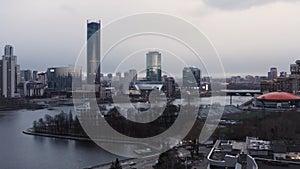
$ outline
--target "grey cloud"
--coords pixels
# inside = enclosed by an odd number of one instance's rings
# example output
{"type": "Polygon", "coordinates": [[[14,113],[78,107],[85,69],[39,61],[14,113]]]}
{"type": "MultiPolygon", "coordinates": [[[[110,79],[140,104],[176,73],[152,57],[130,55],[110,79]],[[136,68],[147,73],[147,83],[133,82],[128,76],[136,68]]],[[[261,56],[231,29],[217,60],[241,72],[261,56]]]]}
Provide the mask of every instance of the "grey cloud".
{"type": "Polygon", "coordinates": [[[295,2],[300,0],[203,0],[203,2],[210,6],[218,8],[224,10],[241,10],[250,8],[254,6],[264,5],[267,4],[277,2],[281,2],[279,1],[286,2],[295,2]]]}

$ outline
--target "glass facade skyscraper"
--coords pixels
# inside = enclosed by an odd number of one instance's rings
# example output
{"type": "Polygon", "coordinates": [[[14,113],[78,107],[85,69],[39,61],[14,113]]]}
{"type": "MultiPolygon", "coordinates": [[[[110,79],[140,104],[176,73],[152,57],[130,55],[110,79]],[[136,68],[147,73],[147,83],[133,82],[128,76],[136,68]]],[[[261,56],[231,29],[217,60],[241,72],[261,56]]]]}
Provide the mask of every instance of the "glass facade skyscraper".
{"type": "Polygon", "coordinates": [[[161,64],[161,53],[160,53],[157,51],[151,51],[146,54],[146,67],[147,71],[146,73],[146,77],[148,81],[162,81],[161,64]]]}
{"type": "Polygon", "coordinates": [[[99,21],[89,21],[88,19],[87,24],[87,83],[89,84],[93,84],[98,83],[96,82],[101,80],[99,79],[98,79],[100,72],[100,36],[101,22],[99,21]]]}

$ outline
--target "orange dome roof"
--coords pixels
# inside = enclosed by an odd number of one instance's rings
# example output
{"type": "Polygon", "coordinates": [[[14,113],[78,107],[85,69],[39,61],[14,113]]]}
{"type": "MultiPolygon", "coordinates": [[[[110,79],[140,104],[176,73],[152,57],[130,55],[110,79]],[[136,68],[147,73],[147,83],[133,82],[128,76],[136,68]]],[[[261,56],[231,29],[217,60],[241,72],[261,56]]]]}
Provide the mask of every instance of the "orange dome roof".
{"type": "Polygon", "coordinates": [[[257,99],[262,100],[284,101],[299,100],[300,100],[300,97],[296,95],[290,93],[284,92],[271,92],[273,93],[268,93],[260,96],[258,97],[257,98],[257,99]]]}

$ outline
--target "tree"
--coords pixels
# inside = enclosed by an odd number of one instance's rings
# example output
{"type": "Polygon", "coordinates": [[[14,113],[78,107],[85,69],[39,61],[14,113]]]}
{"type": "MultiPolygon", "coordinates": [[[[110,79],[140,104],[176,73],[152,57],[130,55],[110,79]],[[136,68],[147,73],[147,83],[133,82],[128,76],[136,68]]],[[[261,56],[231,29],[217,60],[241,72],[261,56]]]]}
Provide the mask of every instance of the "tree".
{"type": "Polygon", "coordinates": [[[112,164],[110,168],[111,169],[122,169],[122,167],[120,163],[118,158],[117,157],[115,162],[112,162],[112,164]]]}

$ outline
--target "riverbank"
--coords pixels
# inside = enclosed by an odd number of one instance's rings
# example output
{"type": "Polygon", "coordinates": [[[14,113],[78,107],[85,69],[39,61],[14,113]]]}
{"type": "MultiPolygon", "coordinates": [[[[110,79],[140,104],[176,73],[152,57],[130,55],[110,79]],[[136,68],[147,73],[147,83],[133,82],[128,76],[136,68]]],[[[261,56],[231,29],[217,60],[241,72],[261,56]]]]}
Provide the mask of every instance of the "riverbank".
{"type": "Polygon", "coordinates": [[[39,136],[48,137],[63,139],[79,140],[80,141],[93,141],[89,138],[77,137],[72,136],[58,135],[50,134],[42,133],[38,133],[34,132],[32,128],[30,128],[28,129],[23,131],[24,134],[39,136]]]}
{"type": "Polygon", "coordinates": [[[19,109],[33,109],[33,110],[46,108],[46,106],[41,104],[38,104],[29,100],[30,99],[20,98],[0,98],[0,111],[21,110],[19,109]]]}

